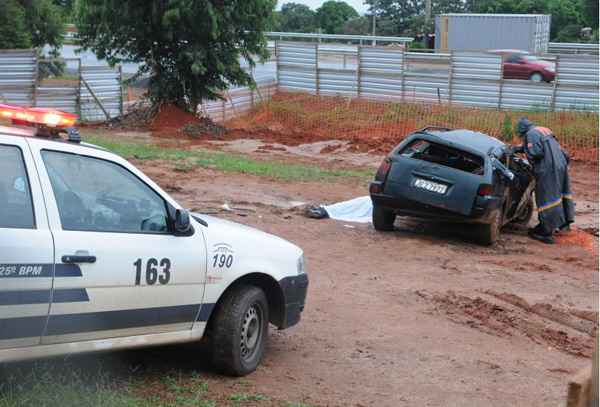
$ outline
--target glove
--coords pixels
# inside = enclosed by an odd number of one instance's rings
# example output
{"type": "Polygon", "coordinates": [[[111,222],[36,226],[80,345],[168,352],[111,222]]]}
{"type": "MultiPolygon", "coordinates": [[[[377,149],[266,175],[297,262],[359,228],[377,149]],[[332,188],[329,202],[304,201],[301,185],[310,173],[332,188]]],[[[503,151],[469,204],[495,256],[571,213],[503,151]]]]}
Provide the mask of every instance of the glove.
{"type": "Polygon", "coordinates": [[[510,145],[508,148],[510,154],[523,153],[524,151],[523,146],[521,145],[510,145]]]}

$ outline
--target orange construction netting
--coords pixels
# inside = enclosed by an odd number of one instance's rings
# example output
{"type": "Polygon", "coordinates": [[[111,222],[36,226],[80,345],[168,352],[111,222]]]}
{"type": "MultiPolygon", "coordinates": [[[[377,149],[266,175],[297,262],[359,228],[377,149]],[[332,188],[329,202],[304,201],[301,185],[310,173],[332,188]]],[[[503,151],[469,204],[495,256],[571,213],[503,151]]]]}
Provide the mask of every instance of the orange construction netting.
{"type": "Polygon", "coordinates": [[[598,139],[599,117],[597,112],[573,111],[548,112],[542,111],[505,111],[452,105],[411,102],[388,102],[330,96],[317,96],[304,93],[277,92],[271,100],[257,105],[247,114],[227,121],[226,127],[253,133],[262,138],[287,144],[296,144],[333,139],[349,141],[354,150],[381,153],[387,152],[413,130],[432,125],[475,130],[494,136],[510,143],[519,143],[514,130],[519,117],[526,116],[535,123],[551,129],[562,145],[574,159],[598,163],[598,139]]]}

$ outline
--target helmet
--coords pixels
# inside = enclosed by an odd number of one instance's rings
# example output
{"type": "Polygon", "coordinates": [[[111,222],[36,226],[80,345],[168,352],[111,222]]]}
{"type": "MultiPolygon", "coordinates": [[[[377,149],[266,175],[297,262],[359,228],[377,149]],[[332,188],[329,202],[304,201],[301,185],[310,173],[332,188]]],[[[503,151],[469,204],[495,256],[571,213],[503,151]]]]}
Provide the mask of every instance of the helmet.
{"type": "Polygon", "coordinates": [[[518,133],[522,136],[528,132],[530,128],[534,126],[534,125],[531,121],[524,117],[520,118],[517,125],[517,129],[518,133]]]}

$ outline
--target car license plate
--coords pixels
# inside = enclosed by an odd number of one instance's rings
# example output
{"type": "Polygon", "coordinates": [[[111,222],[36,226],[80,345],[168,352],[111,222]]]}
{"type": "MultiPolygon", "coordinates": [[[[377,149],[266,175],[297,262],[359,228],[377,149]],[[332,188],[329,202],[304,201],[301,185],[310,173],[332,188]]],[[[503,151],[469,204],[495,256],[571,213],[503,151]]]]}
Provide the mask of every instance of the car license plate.
{"type": "Polygon", "coordinates": [[[447,185],[442,184],[422,179],[416,179],[414,183],[415,188],[423,189],[428,191],[437,193],[441,194],[445,194],[447,190],[447,185]]]}

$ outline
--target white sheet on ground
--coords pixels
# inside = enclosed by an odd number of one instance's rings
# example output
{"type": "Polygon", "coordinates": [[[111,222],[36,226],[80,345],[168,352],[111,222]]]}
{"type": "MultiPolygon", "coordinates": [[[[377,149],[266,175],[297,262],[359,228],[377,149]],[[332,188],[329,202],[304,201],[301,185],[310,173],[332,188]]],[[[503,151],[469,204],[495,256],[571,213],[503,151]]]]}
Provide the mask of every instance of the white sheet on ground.
{"type": "Polygon", "coordinates": [[[324,205],[322,206],[327,212],[330,218],[332,219],[349,222],[366,223],[372,222],[372,210],[373,208],[370,196],[364,196],[330,205],[324,205]]]}

